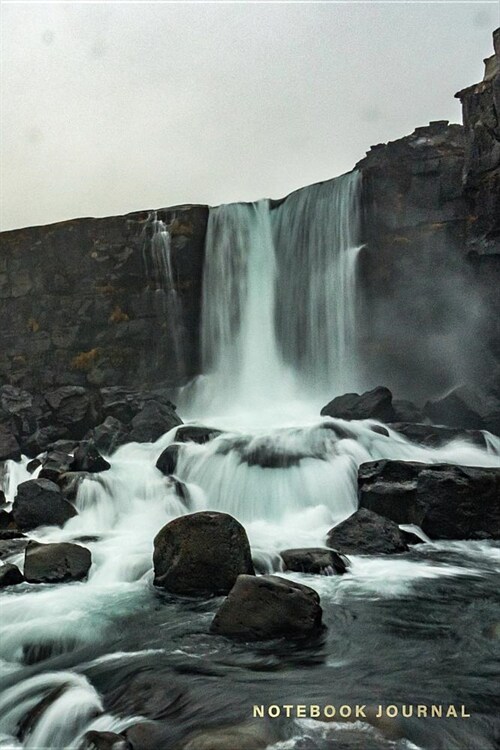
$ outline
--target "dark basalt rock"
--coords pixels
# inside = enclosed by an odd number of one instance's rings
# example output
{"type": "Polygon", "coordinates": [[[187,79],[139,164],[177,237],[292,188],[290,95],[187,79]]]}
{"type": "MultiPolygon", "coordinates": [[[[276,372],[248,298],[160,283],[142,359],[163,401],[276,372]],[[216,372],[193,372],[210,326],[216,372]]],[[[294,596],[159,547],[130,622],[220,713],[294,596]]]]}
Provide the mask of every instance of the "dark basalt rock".
{"type": "Polygon", "coordinates": [[[485,429],[500,436],[500,399],[492,393],[483,393],[479,389],[466,386],[462,386],[455,389],[442,399],[426,402],[423,412],[434,422],[457,428],[477,430],[485,429]]]}
{"type": "Polygon", "coordinates": [[[154,584],[176,594],[192,596],[218,595],[228,593],[234,584],[238,575],[243,573],[250,574],[254,572],[247,535],[242,525],[229,514],[214,512],[198,512],[175,519],[162,528],[154,540],[154,584]]]}
{"type": "Polygon", "coordinates": [[[18,486],[12,509],[12,514],[17,527],[22,531],[28,531],[43,525],[53,525],[62,526],[71,518],[78,514],[76,509],[64,499],[58,486],[49,480],[45,479],[33,479],[22,483],[18,486]]]}
{"type": "Polygon", "coordinates": [[[40,459],[36,458],[28,462],[26,468],[29,473],[32,474],[42,465],[42,461],[40,459]]]}
{"type": "Polygon", "coordinates": [[[59,477],[62,473],[67,472],[70,467],[73,460],[71,456],[64,452],[60,451],[49,451],[42,460],[42,468],[38,475],[38,479],[47,479],[55,483],[57,483],[59,477]]]}
{"type": "Polygon", "coordinates": [[[0,539],[0,560],[5,560],[22,552],[26,547],[29,541],[28,538],[20,536],[14,538],[0,539]]]}
{"type": "Polygon", "coordinates": [[[176,426],[182,424],[182,420],[178,416],[174,408],[170,405],[164,404],[154,400],[150,400],[145,405],[143,409],[132,419],[131,424],[130,440],[137,442],[154,442],[160,437],[176,426]]]}
{"type": "Polygon", "coordinates": [[[304,548],[302,549],[288,549],[281,552],[280,553],[282,559],[286,570],[306,573],[327,575],[336,574],[343,574],[346,572],[348,565],[347,559],[334,550],[326,548],[304,548]]]}
{"type": "Polygon", "coordinates": [[[480,430],[470,430],[451,428],[425,424],[403,423],[396,422],[389,425],[395,431],[403,435],[412,442],[422,445],[432,447],[439,447],[457,439],[464,440],[482,448],[486,448],[486,443],[484,435],[480,430]]]}
{"type": "Polygon", "coordinates": [[[162,473],[168,476],[174,473],[176,468],[179,452],[181,446],[174,443],[166,447],[157,460],[156,466],[162,473]]]}
{"type": "Polygon", "coordinates": [[[182,425],[176,432],[175,440],[182,443],[193,442],[200,444],[204,444],[222,434],[222,431],[217,429],[203,426],[189,425],[182,425]]]}
{"type": "Polygon", "coordinates": [[[100,454],[94,443],[90,441],[85,443],[80,444],[75,451],[73,459],[69,467],[72,472],[81,472],[96,473],[108,470],[111,465],[100,454]]]}
{"type": "Polygon", "coordinates": [[[95,404],[88,389],[80,386],[66,385],[45,393],[45,399],[51,410],[51,422],[62,425],[67,428],[69,436],[76,439],[81,439],[87,431],[96,421],[95,404]]]}
{"type": "Polygon", "coordinates": [[[81,745],[79,746],[79,750],[132,750],[132,746],[128,742],[123,736],[112,732],[90,731],[84,735],[81,745]]]}
{"type": "Polygon", "coordinates": [[[24,574],[27,581],[33,583],[59,583],[69,581],[79,581],[85,579],[91,566],[91,552],[86,548],[76,544],[66,543],[41,544],[30,540],[25,552],[24,574]]]}
{"type": "Polygon", "coordinates": [[[418,423],[422,422],[424,418],[422,410],[417,407],[412,401],[397,399],[393,399],[392,403],[394,415],[393,418],[395,422],[405,422],[418,423]]]}
{"type": "Polygon", "coordinates": [[[157,722],[151,721],[143,721],[133,725],[125,730],[123,734],[129,743],[128,747],[132,750],[164,750],[165,747],[169,747],[171,743],[165,741],[165,734],[169,733],[165,731],[165,725],[161,726],[157,722]]]}
{"type": "Polygon", "coordinates": [[[335,398],[321,409],[321,415],[350,420],[377,419],[384,422],[389,422],[394,420],[394,411],[392,405],[392,392],[387,388],[379,386],[374,389],[360,395],[355,393],[344,394],[335,398]]]}
{"type": "MultiPolygon", "coordinates": [[[[26,536],[21,532],[13,527],[11,528],[0,528],[0,541],[23,538],[26,536]]],[[[14,526],[13,521],[11,526],[14,526]]],[[[5,514],[9,516],[12,514],[5,514]]]]}
{"type": "Polygon", "coordinates": [[[9,563],[0,566],[0,589],[6,587],[22,583],[25,579],[23,575],[17,566],[9,563]]]}
{"type": "Polygon", "coordinates": [[[98,450],[108,455],[110,455],[120,446],[130,441],[129,435],[129,431],[125,424],[118,419],[112,416],[107,416],[103,423],[99,425],[91,431],[90,436],[98,450]]]}
{"type": "Polygon", "coordinates": [[[35,430],[32,434],[25,439],[22,444],[22,450],[28,457],[33,458],[46,451],[52,447],[59,440],[68,438],[69,432],[67,428],[63,426],[49,425],[35,430]]]}
{"type": "Polygon", "coordinates": [[[9,460],[19,461],[21,458],[21,452],[19,444],[16,438],[9,428],[0,424],[0,461],[9,460]]]}
{"type": "Polygon", "coordinates": [[[310,635],[321,628],[322,612],[319,595],[311,588],[277,576],[260,576],[240,575],[216,614],[210,628],[211,633],[249,640],[258,640],[282,637],[302,637],[310,635]]]}
{"type": "Polygon", "coordinates": [[[458,466],[445,464],[425,464],[385,460],[362,464],[358,474],[360,505],[393,520],[397,523],[412,523],[418,525],[432,539],[461,539],[500,538],[500,469],[458,466]]]}
{"type": "Polygon", "coordinates": [[[275,745],[279,739],[279,735],[271,721],[264,721],[260,719],[256,721],[249,721],[238,725],[206,728],[192,733],[175,748],[177,750],[264,750],[275,745]]]}
{"type": "Polygon", "coordinates": [[[393,554],[405,552],[408,548],[403,534],[395,522],[365,508],[361,508],[348,518],[330,530],[327,536],[327,543],[342,553],[375,555],[380,554],[393,554]]]}

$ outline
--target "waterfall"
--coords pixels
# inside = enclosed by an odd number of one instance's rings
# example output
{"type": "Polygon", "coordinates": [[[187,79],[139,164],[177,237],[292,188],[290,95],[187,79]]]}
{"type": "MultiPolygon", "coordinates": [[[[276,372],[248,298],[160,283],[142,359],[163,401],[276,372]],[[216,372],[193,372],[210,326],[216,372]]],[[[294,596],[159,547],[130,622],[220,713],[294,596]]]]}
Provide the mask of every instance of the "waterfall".
{"type": "Polygon", "coordinates": [[[280,283],[276,311],[277,334],[283,356],[301,376],[301,381],[315,390],[320,389],[330,397],[348,390],[355,390],[359,381],[359,367],[356,340],[356,261],[360,246],[360,196],[361,174],[355,171],[335,179],[299,190],[289,196],[273,213],[273,227],[280,283]]]}
{"type": "Polygon", "coordinates": [[[167,347],[171,353],[170,360],[176,363],[178,376],[184,375],[184,352],[182,342],[182,316],[181,303],[177,292],[172,261],[171,244],[171,238],[166,223],[159,219],[156,211],[150,213],[145,228],[145,234],[143,254],[146,270],[152,290],[152,303],[157,320],[161,321],[165,333],[158,337],[156,344],[157,348],[157,365],[160,364],[161,354],[158,350],[158,345],[165,349],[165,334],[167,338],[167,347]]]}
{"type": "Polygon", "coordinates": [[[268,200],[256,203],[224,205],[210,210],[206,239],[202,310],[202,351],[203,369],[211,375],[209,388],[201,390],[218,404],[238,401],[250,405],[278,396],[286,386],[288,375],[278,350],[274,322],[276,275],[276,265],[268,200]]]}
{"type": "Polygon", "coordinates": [[[210,375],[197,389],[197,409],[206,412],[207,404],[229,407],[234,403],[250,405],[290,401],[307,390],[317,398],[320,392],[328,398],[348,388],[353,389],[359,381],[356,340],[356,260],[359,249],[360,175],[355,171],[331,181],[296,191],[277,207],[271,208],[269,201],[225,205],[210,210],[206,239],[202,310],[202,370],[210,375]]]}

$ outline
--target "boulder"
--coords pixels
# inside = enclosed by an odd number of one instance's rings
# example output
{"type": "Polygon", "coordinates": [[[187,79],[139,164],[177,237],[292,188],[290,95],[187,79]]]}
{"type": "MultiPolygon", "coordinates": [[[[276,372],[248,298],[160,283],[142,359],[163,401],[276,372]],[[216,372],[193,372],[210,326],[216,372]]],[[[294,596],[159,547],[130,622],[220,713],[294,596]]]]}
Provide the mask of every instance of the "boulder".
{"type": "Polygon", "coordinates": [[[170,743],[165,741],[165,726],[153,721],[142,721],[127,728],[123,734],[129,743],[128,747],[132,750],[165,750],[165,748],[170,747],[170,743]]]}
{"type": "Polygon", "coordinates": [[[412,401],[397,399],[393,399],[392,404],[394,414],[393,419],[398,422],[419,423],[423,421],[424,417],[421,409],[418,408],[412,401]]]}
{"type": "Polygon", "coordinates": [[[5,560],[24,551],[29,541],[29,539],[25,537],[18,537],[14,538],[0,539],[0,560],[5,560]]]}
{"type": "Polygon", "coordinates": [[[462,539],[487,538],[500,539],[500,468],[465,467],[446,464],[430,464],[383,460],[360,465],[358,477],[360,505],[401,524],[417,524],[430,539],[462,539]]]}
{"type": "Polygon", "coordinates": [[[131,750],[131,746],[123,736],[113,732],[99,731],[92,731],[87,732],[83,737],[82,742],[79,747],[79,750],[131,750]]]}
{"type": "Polygon", "coordinates": [[[19,444],[15,436],[7,426],[0,424],[0,461],[10,460],[19,461],[21,458],[21,452],[19,444]]]}
{"type": "Polygon", "coordinates": [[[273,575],[258,576],[240,575],[230,592],[218,610],[211,624],[210,631],[214,634],[240,638],[247,640],[258,640],[282,637],[304,637],[312,634],[321,628],[322,620],[322,612],[319,595],[312,589],[301,584],[273,575]]]}
{"type": "Polygon", "coordinates": [[[0,566],[0,589],[6,587],[22,583],[25,579],[23,575],[17,566],[9,563],[6,563],[0,566]]]}
{"type": "Polygon", "coordinates": [[[173,406],[168,405],[155,400],[149,400],[145,405],[143,409],[132,419],[131,424],[130,440],[137,442],[154,442],[174,427],[182,424],[182,420],[178,416],[173,406]]]}
{"type": "Polygon", "coordinates": [[[327,537],[327,543],[342,553],[375,555],[380,554],[392,554],[405,552],[408,548],[403,534],[395,522],[364,508],[360,509],[329,531],[327,537]]]}
{"type": "Polygon", "coordinates": [[[90,436],[98,450],[110,456],[116,449],[130,440],[129,435],[129,431],[125,424],[115,417],[107,416],[103,423],[94,428],[91,432],[90,436]]]}
{"type": "Polygon", "coordinates": [[[75,451],[73,459],[69,467],[72,472],[81,472],[96,473],[108,470],[111,465],[101,456],[93,441],[80,444],[75,451]]]}
{"type": "Polygon", "coordinates": [[[415,423],[396,422],[388,425],[394,430],[402,435],[412,442],[422,445],[432,447],[440,447],[456,439],[464,440],[485,449],[486,445],[484,434],[479,430],[469,430],[415,423]]]}
{"type": "Polygon", "coordinates": [[[328,575],[339,574],[344,574],[348,566],[347,559],[334,550],[326,548],[306,548],[302,549],[288,549],[281,552],[280,554],[284,564],[285,570],[307,573],[328,575]]]}
{"type": "Polygon", "coordinates": [[[204,444],[209,441],[222,434],[222,431],[217,429],[203,426],[189,425],[181,425],[176,432],[175,440],[182,443],[189,442],[194,442],[200,444],[204,444]]]}
{"type": "Polygon", "coordinates": [[[174,473],[176,468],[179,452],[181,446],[175,443],[168,446],[162,452],[156,462],[156,466],[164,475],[168,476],[174,473]]]}
{"type": "Polygon", "coordinates": [[[190,514],[173,520],[161,529],[154,541],[154,584],[176,594],[194,596],[218,595],[229,593],[239,574],[254,574],[249,542],[244,528],[238,521],[228,514],[208,511],[190,514]]]}
{"type": "Polygon", "coordinates": [[[387,388],[379,386],[374,389],[360,395],[355,393],[349,393],[335,398],[321,409],[321,415],[350,420],[376,419],[385,422],[394,421],[394,412],[392,404],[392,392],[387,388]]]}
{"type": "Polygon", "coordinates": [[[47,479],[55,483],[57,483],[59,476],[68,470],[73,460],[71,456],[64,452],[51,450],[42,459],[42,468],[38,475],[38,479],[47,479]]]}
{"type": "Polygon", "coordinates": [[[91,554],[88,549],[79,545],[70,543],[61,543],[41,544],[31,540],[26,547],[25,555],[24,574],[27,581],[33,583],[59,583],[69,581],[79,581],[84,579],[87,575],[91,565],[91,554]]]}
{"type": "Polygon", "coordinates": [[[429,401],[425,404],[424,413],[434,422],[452,427],[481,430],[485,429],[500,436],[500,399],[493,392],[483,392],[479,389],[468,386],[461,386],[456,388],[443,398],[433,401],[429,401]]]}
{"type": "Polygon", "coordinates": [[[87,431],[95,422],[96,416],[93,402],[89,390],[81,386],[66,385],[45,393],[45,399],[51,411],[51,424],[55,423],[66,427],[69,437],[77,439],[81,439],[87,431]]]}
{"type": "Polygon", "coordinates": [[[78,514],[76,509],[64,499],[59,487],[48,479],[32,479],[19,484],[13,504],[12,514],[17,527],[22,531],[28,531],[43,525],[51,525],[62,526],[71,518],[78,514]]]}
{"type": "Polygon", "coordinates": [[[50,448],[59,440],[68,438],[69,434],[68,429],[62,425],[50,425],[37,429],[22,442],[22,450],[29,458],[34,458],[50,448]]]}
{"type": "Polygon", "coordinates": [[[208,727],[194,732],[181,743],[178,750],[264,750],[274,745],[278,740],[278,735],[271,722],[260,720],[252,721],[237,725],[218,727],[208,727]]]}
{"type": "Polygon", "coordinates": [[[35,458],[28,462],[26,466],[27,471],[31,474],[32,474],[42,465],[42,461],[37,458],[35,458]]]}

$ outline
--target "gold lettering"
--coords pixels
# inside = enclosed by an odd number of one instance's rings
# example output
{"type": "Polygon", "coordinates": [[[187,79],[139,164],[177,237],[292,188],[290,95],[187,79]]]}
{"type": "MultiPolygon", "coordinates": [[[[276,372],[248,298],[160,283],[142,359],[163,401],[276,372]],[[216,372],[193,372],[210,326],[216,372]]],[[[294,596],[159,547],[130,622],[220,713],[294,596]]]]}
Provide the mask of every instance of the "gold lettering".
{"type": "Polygon", "coordinates": [[[297,718],[306,718],[306,706],[304,705],[297,705],[296,710],[296,714],[297,718]]]}
{"type": "Polygon", "coordinates": [[[310,717],[313,718],[318,718],[320,715],[320,707],[317,705],[311,705],[310,708],[310,717]]]}
{"type": "Polygon", "coordinates": [[[270,705],[268,708],[268,713],[269,717],[274,718],[275,718],[279,717],[280,713],[280,707],[277,705],[270,705]]]}
{"type": "Polygon", "coordinates": [[[326,705],[324,708],[324,714],[326,718],[333,718],[335,715],[336,711],[334,706],[330,705],[326,705]]]}
{"type": "Polygon", "coordinates": [[[454,706],[452,705],[450,705],[447,710],[446,713],[446,718],[452,717],[457,718],[458,718],[457,712],[454,706]]]}
{"type": "Polygon", "coordinates": [[[404,704],[402,706],[402,715],[407,718],[408,718],[412,717],[413,713],[413,706],[404,704]]]}
{"type": "Polygon", "coordinates": [[[254,705],[253,708],[253,718],[264,718],[264,707],[263,705],[257,706],[259,705],[254,705]]]}
{"type": "Polygon", "coordinates": [[[382,705],[379,705],[378,708],[378,712],[376,714],[376,718],[381,718],[382,714],[382,705]]]}
{"type": "Polygon", "coordinates": [[[441,718],[442,716],[443,711],[443,707],[440,705],[432,705],[431,708],[431,717],[437,717],[441,718]]]}
{"type": "Polygon", "coordinates": [[[346,718],[350,717],[352,713],[352,708],[348,705],[342,705],[339,710],[340,716],[344,718],[346,718]]]}
{"type": "Polygon", "coordinates": [[[389,718],[393,718],[397,716],[398,714],[398,706],[392,704],[386,707],[386,713],[389,718]]]}
{"type": "Polygon", "coordinates": [[[417,714],[418,718],[423,718],[427,717],[427,706],[423,705],[418,705],[417,708],[417,714]]]}
{"type": "Polygon", "coordinates": [[[470,718],[470,713],[468,713],[466,712],[466,708],[463,704],[461,707],[461,717],[464,718],[470,718]]]}
{"type": "Polygon", "coordinates": [[[355,714],[356,718],[361,717],[366,718],[366,714],[365,714],[364,710],[366,707],[366,705],[356,705],[355,714]]]}

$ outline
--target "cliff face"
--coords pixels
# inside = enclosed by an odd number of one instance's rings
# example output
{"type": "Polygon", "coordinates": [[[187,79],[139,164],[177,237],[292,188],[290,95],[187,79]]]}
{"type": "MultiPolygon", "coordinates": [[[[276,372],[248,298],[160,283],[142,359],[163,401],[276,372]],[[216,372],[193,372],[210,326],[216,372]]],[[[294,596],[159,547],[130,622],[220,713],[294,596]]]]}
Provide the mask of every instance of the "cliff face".
{"type": "Polygon", "coordinates": [[[169,226],[174,281],[181,307],[180,331],[183,355],[180,359],[173,350],[172,331],[166,315],[165,290],[148,269],[152,249],[147,212],[101,219],[80,219],[53,225],[3,232],[0,262],[0,294],[3,318],[2,345],[0,356],[0,380],[36,390],[59,384],[126,385],[143,386],[180,381],[198,371],[198,337],[204,240],[208,211],[205,206],[186,206],[161,210],[157,216],[169,226]]]}

